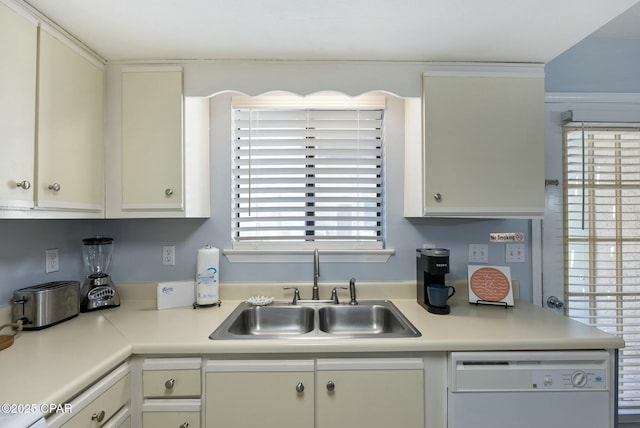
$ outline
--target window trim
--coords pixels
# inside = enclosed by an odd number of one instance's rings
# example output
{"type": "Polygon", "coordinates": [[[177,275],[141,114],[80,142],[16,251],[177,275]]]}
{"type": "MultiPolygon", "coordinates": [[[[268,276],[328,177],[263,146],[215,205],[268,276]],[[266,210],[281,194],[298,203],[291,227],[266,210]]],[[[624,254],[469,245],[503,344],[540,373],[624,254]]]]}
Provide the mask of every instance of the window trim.
{"type": "MultiPolygon", "coordinates": [[[[309,263],[313,256],[313,250],[303,249],[299,250],[251,249],[230,249],[222,249],[222,254],[232,263],[309,263]]],[[[372,250],[358,249],[319,249],[322,262],[335,263],[386,263],[391,256],[395,255],[395,249],[389,248],[372,250]]]]}
{"type": "MultiPolygon", "coordinates": [[[[638,335],[632,331],[624,330],[625,321],[615,321],[612,325],[592,321],[599,319],[621,318],[628,319],[632,328],[636,318],[631,311],[628,316],[622,315],[625,310],[632,310],[621,302],[625,294],[623,278],[628,269],[617,263],[625,260],[625,253],[622,249],[623,238],[619,235],[624,225],[621,218],[623,210],[616,209],[614,220],[603,220],[607,222],[614,222],[616,233],[602,237],[594,236],[591,231],[588,236],[582,237],[578,236],[570,237],[568,229],[570,221],[569,214],[570,205],[579,207],[580,203],[570,204],[569,199],[570,190],[578,187],[580,183],[570,185],[570,181],[577,181],[576,177],[570,180],[569,175],[572,170],[568,167],[568,132],[582,132],[582,152],[573,155],[576,157],[582,155],[582,194],[589,190],[590,196],[585,198],[594,200],[587,203],[582,195],[582,220],[586,230],[593,231],[593,227],[587,226],[595,220],[585,220],[585,210],[589,211],[587,218],[592,219],[597,211],[591,211],[598,203],[596,199],[606,197],[600,194],[591,194],[597,190],[612,190],[621,191],[628,186],[620,181],[625,174],[636,174],[621,168],[602,172],[595,169],[598,165],[593,161],[589,169],[585,170],[585,141],[597,141],[584,137],[589,133],[621,133],[630,132],[639,134],[640,122],[563,122],[562,134],[563,142],[563,205],[564,217],[563,221],[565,261],[564,271],[565,279],[564,296],[567,316],[621,337],[638,335]],[[597,278],[601,278],[599,272],[615,269],[616,281],[610,284],[597,282],[593,283],[589,282],[589,290],[580,292],[570,289],[569,275],[570,269],[568,250],[571,243],[582,243],[591,246],[601,245],[601,242],[612,242],[616,244],[615,259],[615,268],[592,265],[605,255],[597,251],[585,260],[589,264],[586,269],[595,271],[597,278]],[[616,183],[608,183],[606,176],[614,174],[616,183]],[[609,287],[616,287],[616,291],[609,293],[600,290],[609,287]],[[578,298],[576,307],[572,309],[571,300],[578,298]],[[615,307],[609,308],[603,307],[607,303],[615,303],[615,307]],[[616,299],[611,301],[604,299],[605,295],[616,299]],[[588,302],[589,306],[580,307],[580,303],[588,302]],[[615,310],[616,316],[606,314],[615,310]],[[605,177],[596,177],[603,173],[605,177]],[[585,182],[591,183],[585,188],[585,182]],[[573,317],[569,311],[575,311],[573,317]],[[604,184],[599,181],[604,180],[604,184]],[[610,330],[615,328],[615,332],[610,330]]],[[[637,400],[627,396],[627,401],[623,400],[623,394],[619,393],[615,398],[619,406],[618,413],[626,419],[635,420],[640,416],[637,400]],[[630,404],[620,406],[624,402],[630,404]]],[[[627,343],[618,357],[618,363],[622,364],[625,358],[634,359],[633,348],[626,357],[623,350],[632,343],[637,343],[637,339],[627,343]]],[[[594,148],[595,152],[587,156],[598,161],[602,159],[606,161],[608,155],[599,152],[604,148],[594,148]]],[[[617,199],[614,206],[619,208],[623,205],[622,196],[616,193],[610,197],[617,199]]],[[[634,150],[621,145],[617,145],[607,150],[634,150]]],[[[625,373],[621,371],[615,381],[620,385],[625,373]]],[[[602,165],[615,166],[620,164],[603,162],[602,165]]],[[[628,382],[632,384],[638,378],[630,378],[628,382]]],[[[616,141],[625,141],[619,136],[615,136],[616,141]]],[[[624,223],[632,223],[632,219],[625,219],[624,223]]],[[[596,231],[606,230],[597,226],[596,231]]],[[[573,217],[573,223],[581,219],[573,217]]],[[[616,152],[615,157],[622,155],[616,152]]]]}
{"type": "MultiPolygon", "coordinates": [[[[224,252],[229,258],[241,261],[246,254],[254,259],[256,256],[275,257],[284,256],[283,261],[290,261],[289,256],[317,248],[328,254],[347,256],[348,261],[353,261],[352,257],[358,254],[355,261],[369,261],[373,258],[377,261],[387,261],[394,250],[385,250],[385,233],[384,216],[385,208],[383,204],[379,209],[379,231],[378,239],[366,239],[365,235],[362,240],[355,239],[339,240],[324,239],[305,241],[278,241],[242,239],[236,239],[232,236],[231,248],[224,252]]],[[[352,97],[332,92],[325,92],[306,97],[302,97],[286,93],[275,92],[261,97],[237,96],[232,97],[232,110],[243,109],[258,109],[331,110],[384,110],[386,106],[386,97],[382,95],[364,95],[357,97],[352,97]]],[[[384,177],[384,144],[381,149],[381,173],[384,177]]],[[[380,178],[381,185],[379,197],[384,198],[384,178],[380,178]]],[[[234,229],[234,219],[232,218],[232,235],[234,229]]],[[[232,154],[235,161],[235,150],[232,154]]]]}

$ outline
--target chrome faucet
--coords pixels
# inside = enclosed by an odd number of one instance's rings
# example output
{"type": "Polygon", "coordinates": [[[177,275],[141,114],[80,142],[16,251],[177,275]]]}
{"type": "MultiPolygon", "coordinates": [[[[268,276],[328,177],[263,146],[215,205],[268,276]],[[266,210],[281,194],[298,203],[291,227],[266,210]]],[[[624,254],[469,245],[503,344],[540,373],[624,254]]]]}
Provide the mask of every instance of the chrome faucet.
{"type": "Polygon", "coordinates": [[[350,305],[358,305],[357,299],[356,296],[356,289],[355,285],[356,279],[351,277],[349,285],[350,295],[350,305]]]}
{"type": "Polygon", "coordinates": [[[314,250],[314,279],[312,293],[312,300],[319,300],[319,298],[318,277],[320,276],[319,261],[319,253],[317,248],[315,249],[314,250]]]}
{"type": "Polygon", "coordinates": [[[291,303],[292,305],[296,305],[299,300],[301,300],[300,295],[299,289],[296,287],[284,287],[284,290],[288,290],[293,289],[294,291],[294,296],[291,303]]]}

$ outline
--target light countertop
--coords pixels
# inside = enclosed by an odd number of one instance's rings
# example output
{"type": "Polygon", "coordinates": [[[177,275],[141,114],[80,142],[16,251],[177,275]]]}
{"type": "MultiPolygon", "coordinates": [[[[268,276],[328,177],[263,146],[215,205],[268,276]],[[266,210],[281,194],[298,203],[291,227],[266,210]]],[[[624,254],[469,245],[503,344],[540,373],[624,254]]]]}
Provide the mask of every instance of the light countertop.
{"type": "MultiPolygon", "coordinates": [[[[132,355],[156,355],[275,354],[299,354],[311,357],[315,354],[340,353],[368,353],[454,351],[611,349],[624,346],[623,340],[550,311],[518,300],[513,308],[469,304],[465,298],[451,300],[451,315],[437,315],[429,313],[415,302],[413,283],[359,285],[358,300],[390,299],[422,334],[419,338],[369,339],[309,338],[302,339],[210,340],[209,335],[247,296],[265,294],[263,285],[237,285],[221,288],[222,306],[196,309],[190,307],[156,310],[155,284],[129,284],[121,288],[122,305],[118,308],[86,313],[58,325],[39,331],[25,331],[16,336],[14,345],[0,352],[0,377],[4,386],[0,390],[0,403],[63,403],[132,355]]],[[[272,292],[276,300],[288,300],[279,287],[272,292]]],[[[301,291],[305,296],[309,292],[301,286],[301,291]]],[[[320,289],[323,296],[329,289],[320,289]]]]}

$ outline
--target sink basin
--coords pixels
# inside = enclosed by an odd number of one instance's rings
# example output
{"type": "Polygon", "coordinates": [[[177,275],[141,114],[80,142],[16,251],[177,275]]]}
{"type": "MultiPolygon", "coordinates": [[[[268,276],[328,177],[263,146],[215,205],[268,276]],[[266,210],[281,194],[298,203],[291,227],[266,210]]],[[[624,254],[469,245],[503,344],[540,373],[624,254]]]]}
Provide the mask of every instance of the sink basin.
{"type": "Polygon", "coordinates": [[[396,308],[381,304],[362,304],[355,306],[329,306],[320,308],[318,312],[319,320],[319,330],[334,335],[363,336],[387,335],[416,337],[417,331],[401,314],[396,308]]]}
{"type": "Polygon", "coordinates": [[[314,309],[309,307],[289,306],[253,306],[242,309],[234,318],[227,328],[228,333],[235,335],[246,335],[250,336],[271,335],[277,334],[281,336],[292,335],[298,335],[310,332],[314,329],[314,309]]]}
{"type": "Polygon", "coordinates": [[[253,306],[248,303],[241,303],[209,337],[214,340],[229,339],[267,339],[304,338],[368,338],[419,337],[420,333],[390,301],[363,301],[358,305],[339,305],[308,301],[300,304],[277,303],[267,306],[253,306]]]}

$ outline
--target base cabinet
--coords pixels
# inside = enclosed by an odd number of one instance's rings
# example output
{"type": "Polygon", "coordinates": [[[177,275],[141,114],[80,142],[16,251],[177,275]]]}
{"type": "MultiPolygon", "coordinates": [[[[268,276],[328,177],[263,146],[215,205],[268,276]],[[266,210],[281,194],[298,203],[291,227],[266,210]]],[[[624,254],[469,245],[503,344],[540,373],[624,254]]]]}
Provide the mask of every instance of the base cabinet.
{"type": "Polygon", "coordinates": [[[147,428],[199,428],[201,416],[200,409],[200,404],[199,400],[184,400],[186,403],[167,403],[161,406],[159,404],[156,408],[151,408],[145,405],[143,409],[142,422],[142,427],[147,428]]]}
{"type": "Polygon", "coordinates": [[[278,360],[280,361],[209,361],[207,365],[206,384],[206,427],[243,428],[269,426],[284,428],[314,428],[314,360],[294,361],[278,360]]]}
{"type": "Polygon", "coordinates": [[[318,428],[346,428],[350,427],[383,428],[398,426],[405,428],[424,428],[424,409],[423,372],[420,361],[390,361],[364,362],[364,364],[354,361],[345,362],[333,360],[331,361],[318,361],[317,384],[317,412],[318,428]],[[379,367],[366,368],[372,364],[379,367]],[[388,366],[396,366],[393,368],[384,368],[388,366]]]}
{"type": "Polygon", "coordinates": [[[131,428],[132,426],[131,421],[130,410],[128,406],[125,406],[104,425],[100,428],[131,428]]]}
{"type": "Polygon", "coordinates": [[[201,419],[201,397],[202,393],[201,382],[202,377],[201,358],[152,358],[134,359],[134,365],[139,381],[134,383],[134,395],[142,395],[141,412],[134,412],[135,421],[145,428],[199,428],[201,419]]]}
{"type": "Polygon", "coordinates": [[[382,359],[345,359],[242,361],[209,361],[206,366],[206,382],[205,427],[212,428],[221,426],[233,428],[262,427],[267,420],[270,426],[305,428],[373,428],[400,425],[404,428],[424,428],[424,375],[422,358],[382,359]]]}
{"type": "Polygon", "coordinates": [[[129,363],[124,363],[97,382],[69,403],[72,411],[68,413],[56,413],[47,418],[47,427],[52,428],[77,428],[128,427],[127,422],[129,411],[128,407],[131,399],[131,376],[129,363]]]}

